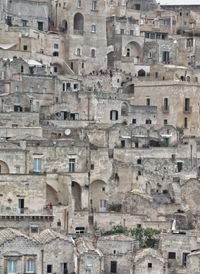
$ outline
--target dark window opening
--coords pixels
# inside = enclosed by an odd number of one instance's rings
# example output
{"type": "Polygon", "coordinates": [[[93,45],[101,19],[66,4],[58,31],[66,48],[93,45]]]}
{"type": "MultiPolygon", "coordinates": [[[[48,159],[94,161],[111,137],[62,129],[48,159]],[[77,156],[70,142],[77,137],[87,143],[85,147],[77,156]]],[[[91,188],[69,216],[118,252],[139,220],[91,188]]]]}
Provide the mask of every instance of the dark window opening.
{"type": "Polygon", "coordinates": [[[182,255],[182,265],[185,266],[186,266],[187,260],[187,255],[190,253],[185,253],[185,251],[182,255]]]}
{"type": "Polygon", "coordinates": [[[164,51],[162,54],[162,62],[166,64],[169,64],[170,63],[169,52],[168,51],[164,51]]]}
{"type": "Polygon", "coordinates": [[[152,124],[152,121],[149,119],[147,119],[146,122],[146,124],[152,124]]]}
{"type": "Polygon", "coordinates": [[[59,52],[58,51],[54,51],[53,54],[53,56],[59,56],[59,52]]]}
{"type": "Polygon", "coordinates": [[[185,98],[184,110],[186,111],[186,112],[190,110],[190,99],[189,98],[185,98]]]}
{"type": "Polygon", "coordinates": [[[136,119],[132,119],[132,124],[136,124],[136,119]]]}
{"type": "Polygon", "coordinates": [[[140,157],[138,160],[137,158],[137,164],[142,164],[142,161],[140,157]]]}
{"type": "Polygon", "coordinates": [[[149,106],[150,106],[150,98],[147,98],[146,101],[146,105],[149,106]]]}
{"type": "Polygon", "coordinates": [[[43,31],[44,27],[44,23],[39,21],[38,22],[38,30],[43,31]]]}
{"type": "Polygon", "coordinates": [[[47,265],[47,274],[51,274],[52,272],[52,265],[47,265]]]}
{"type": "Polygon", "coordinates": [[[177,168],[178,172],[181,172],[183,169],[183,162],[177,162],[177,168]]]}
{"type": "Polygon", "coordinates": [[[168,111],[169,110],[168,99],[169,98],[164,98],[164,111],[168,111]]]}
{"type": "Polygon", "coordinates": [[[117,261],[111,261],[110,268],[110,272],[113,273],[117,273],[117,261]]]}
{"type": "Polygon", "coordinates": [[[174,252],[169,252],[168,255],[168,259],[176,259],[176,253],[174,252]]]}
{"type": "Polygon", "coordinates": [[[152,268],[152,263],[148,263],[148,268],[152,268]]]}
{"type": "Polygon", "coordinates": [[[124,148],[125,146],[125,140],[121,140],[121,147],[124,148]]]}
{"type": "Polygon", "coordinates": [[[186,116],[184,119],[184,128],[187,129],[188,127],[188,118],[186,116]]]}

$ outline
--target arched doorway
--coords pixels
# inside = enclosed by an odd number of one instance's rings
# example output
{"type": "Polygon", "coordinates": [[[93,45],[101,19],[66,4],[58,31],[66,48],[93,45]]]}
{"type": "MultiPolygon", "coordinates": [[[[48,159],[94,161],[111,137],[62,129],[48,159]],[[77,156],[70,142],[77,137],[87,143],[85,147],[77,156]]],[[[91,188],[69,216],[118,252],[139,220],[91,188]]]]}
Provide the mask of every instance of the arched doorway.
{"type": "Polygon", "coordinates": [[[81,187],[77,182],[73,181],[72,180],[71,186],[72,192],[72,196],[74,200],[75,206],[75,210],[81,210],[81,187]]]}
{"type": "Polygon", "coordinates": [[[127,116],[128,114],[128,107],[127,103],[123,102],[125,103],[122,103],[121,110],[121,115],[123,116],[127,116]]]}
{"type": "Polygon", "coordinates": [[[146,76],[146,72],[142,69],[141,68],[138,72],[138,76],[141,77],[145,77],[146,76]]]}
{"type": "Polygon", "coordinates": [[[62,30],[63,32],[67,32],[68,28],[68,24],[66,20],[63,20],[62,23],[62,30]]]}
{"type": "Polygon", "coordinates": [[[131,58],[132,57],[134,64],[138,64],[140,61],[140,59],[142,55],[142,50],[140,46],[137,42],[133,41],[131,42],[129,42],[125,48],[125,56],[129,58],[131,58]]]}
{"type": "Polygon", "coordinates": [[[82,14],[80,13],[76,13],[74,17],[74,33],[77,34],[83,34],[84,28],[84,18],[82,14]]]}
{"type": "Polygon", "coordinates": [[[0,161],[0,174],[8,174],[9,172],[9,168],[7,164],[3,161],[0,161]]]}
{"type": "Polygon", "coordinates": [[[47,197],[46,202],[47,200],[47,205],[52,204],[53,206],[58,205],[58,201],[59,203],[58,198],[57,191],[52,187],[49,185],[47,185],[47,191],[46,189],[47,193],[47,197]]]}

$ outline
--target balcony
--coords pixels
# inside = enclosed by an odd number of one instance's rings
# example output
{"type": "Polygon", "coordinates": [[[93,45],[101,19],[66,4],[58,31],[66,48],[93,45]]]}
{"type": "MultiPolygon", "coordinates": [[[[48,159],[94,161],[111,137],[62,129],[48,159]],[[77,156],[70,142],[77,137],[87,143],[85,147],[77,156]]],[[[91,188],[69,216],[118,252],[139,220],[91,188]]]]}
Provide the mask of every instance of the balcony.
{"type": "Polygon", "coordinates": [[[170,110],[168,105],[166,106],[162,106],[162,112],[165,113],[169,113],[170,110]]]}
{"type": "Polygon", "coordinates": [[[53,210],[51,209],[48,208],[50,207],[41,208],[41,210],[31,210],[25,207],[26,208],[14,208],[2,206],[0,208],[0,220],[22,220],[26,219],[35,220],[40,220],[53,221],[53,210]]]}
{"type": "Polygon", "coordinates": [[[190,114],[192,111],[192,107],[190,106],[184,106],[183,111],[183,113],[188,114],[190,114]]]}

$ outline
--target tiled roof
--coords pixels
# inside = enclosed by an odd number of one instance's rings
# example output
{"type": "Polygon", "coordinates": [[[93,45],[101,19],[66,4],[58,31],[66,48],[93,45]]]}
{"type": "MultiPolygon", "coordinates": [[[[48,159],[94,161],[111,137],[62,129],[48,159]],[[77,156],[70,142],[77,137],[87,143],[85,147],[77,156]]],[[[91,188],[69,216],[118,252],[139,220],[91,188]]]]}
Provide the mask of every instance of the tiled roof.
{"type": "Polygon", "coordinates": [[[77,249],[78,253],[80,254],[93,252],[98,254],[99,256],[103,256],[103,255],[100,250],[95,247],[93,243],[92,239],[84,237],[79,237],[81,238],[77,238],[75,242],[77,249]]]}
{"type": "Polygon", "coordinates": [[[31,239],[26,235],[17,230],[10,228],[5,228],[7,229],[0,230],[0,245],[1,245],[8,241],[15,239],[17,237],[23,237],[27,239],[31,239]]]}
{"type": "Polygon", "coordinates": [[[60,239],[71,242],[73,243],[73,239],[63,235],[53,230],[47,229],[45,230],[43,230],[40,234],[33,238],[36,240],[40,243],[43,244],[48,243],[56,239],[60,239]]]}

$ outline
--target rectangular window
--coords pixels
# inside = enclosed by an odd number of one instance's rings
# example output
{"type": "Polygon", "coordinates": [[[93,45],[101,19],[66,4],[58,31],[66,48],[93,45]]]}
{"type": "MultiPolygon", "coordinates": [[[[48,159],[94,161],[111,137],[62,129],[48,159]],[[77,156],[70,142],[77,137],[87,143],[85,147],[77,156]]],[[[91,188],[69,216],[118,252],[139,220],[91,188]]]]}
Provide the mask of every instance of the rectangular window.
{"type": "Polygon", "coordinates": [[[105,200],[100,200],[99,208],[100,212],[106,212],[107,208],[107,201],[105,200]]]}
{"type": "Polygon", "coordinates": [[[132,30],[130,30],[130,35],[133,36],[134,35],[134,31],[132,30]]]}
{"type": "Polygon", "coordinates": [[[115,121],[118,120],[118,111],[114,110],[110,111],[110,119],[111,121],[115,121]]]}
{"type": "Polygon", "coordinates": [[[22,20],[22,27],[27,27],[28,21],[26,20],[22,20]]]}
{"type": "Polygon", "coordinates": [[[183,162],[177,162],[177,168],[178,172],[181,172],[183,169],[183,162]]]}
{"type": "Polygon", "coordinates": [[[136,122],[136,119],[132,119],[132,124],[136,124],[137,120],[136,122]]]}
{"type": "Polygon", "coordinates": [[[38,30],[43,31],[44,27],[44,23],[40,21],[38,21],[38,30]]]}
{"type": "Polygon", "coordinates": [[[187,129],[188,127],[188,118],[186,116],[184,119],[184,128],[187,129]]]}
{"type": "Polygon", "coordinates": [[[184,107],[184,111],[189,112],[190,108],[190,98],[185,98],[184,107]]]}
{"type": "Polygon", "coordinates": [[[26,262],[26,272],[29,273],[34,273],[35,271],[35,261],[32,259],[28,259],[26,262]]]}
{"type": "Polygon", "coordinates": [[[96,50],[95,49],[91,49],[91,57],[94,58],[96,57],[96,50]]]}
{"type": "Polygon", "coordinates": [[[166,119],[164,119],[164,125],[167,125],[168,124],[168,120],[166,119]]]}
{"type": "Polygon", "coordinates": [[[169,64],[170,63],[169,52],[167,51],[163,51],[162,56],[162,62],[166,64],[169,64]]]}
{"type": "Polygon", "coordinates": [[[169,252],[168,255],[168,259],[176,259],[176,253],[174,252],[169,252]]]}
{"type": "Polygon", "coordinates": [[[77,90],[78,88],[78,84],[74,84],[74,90],[77,90]]]}
{"type": "Polygon", "coordinates": [[[16,174],[20,174],[20,166],[16,166],[16,174]]]}
{"type": "Polygon", "coordinates": [[[150,98],[146,98],[146,105],[149,106],[150,106],[150,98]]]}
{"type": "Polygon", "coordinates": [[[111,261],[110,268],[110,272],[113,273],[117,273],[117,261],[111,261]]]}
{"type": "Polygon", "coordinates": [[[164,111],[168,111],[169,107],[168,102],[168,98],[164,98],[164,111]]]}
{"type": "Polygon", "coordinates": [[[53,265],[47,265],[47,274],[52,274],[53,267],[51,266],[53,265]]]}
{"type": "Polygon", "coordinates": [[[68,270],[67,263],[61,263],[60,266],[60,274],[67,274],[68,272],[68,270]]]}
{"type": "Polygon", "coordinates": [[[76,162],[74,158],[70,158],[72,159],[69,159],[69,172],[75,172],[75,162],[76,162]]]}
{"type": "Polygon", "coordinates": [[[40,158],[34,158],[33,163],[33,171],[36,172],[41,172],[42,164],[42,159],[40,158]]]}
{"type": "Polygon", "coordinates": [[[59,49],[59,44],[55,43],[54,44],[54,49],[59,49]]]}
{"type": "Polygon", "coordinates": [[[152,268],[152,263],[148,263],[148,268],[152,268]]]}
{"type": "Polygon", "coordinates": [[[8,274],[17,274],[17,261],[13,260],[8,260],[7,265],[8,274]]]}
{"type": "Polygon", "coordinates": [[[19,209],[19,213],[22,214],[24,213],[24,199],[19,199],[18,202],[19,209]]]}
{"type": "Polygon", "coordinates": [[[96,0],[92,0],[92,8],[91,8],[93,11],[97,9],[97,4],[96,0]]]}
{"type": "Polygon", "coordinates": [[[80,8],[81,8],[81,0],[78,0],[77,3],[77,7],[80,8]]]}
{"type": "Polygon", "coordinates": [[[149,119],[147,119],[146,122],[146,124],[152,124],[152,121],[149,119]]]}
{"type": "Polygon", "coordinates": [[[123,35],[124,33],[124,29],[120,29],[120,34],[123,35]]]}
{"type": "Polygon", "coordinates": [[[91,26],[91,32],[96,33],[96,26],[97,25],[93,24],[91,26]]]}

